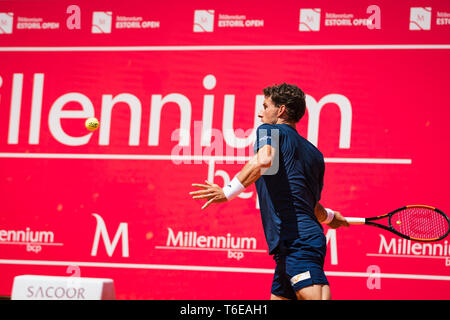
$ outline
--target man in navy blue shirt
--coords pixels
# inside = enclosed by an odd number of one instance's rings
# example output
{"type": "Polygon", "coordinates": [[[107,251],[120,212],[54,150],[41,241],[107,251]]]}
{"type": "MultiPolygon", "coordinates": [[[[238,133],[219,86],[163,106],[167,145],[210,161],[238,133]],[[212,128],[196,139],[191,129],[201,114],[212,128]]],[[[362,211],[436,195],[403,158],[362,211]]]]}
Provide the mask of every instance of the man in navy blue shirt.
{"type": "Polygon", "coordinates": [[[269,254],[273,255],[276,265],[271,292],[271,299],[304,299],[327,300],[331,298],[329,285],[323,269],[326,252],[326,240],[321,223],[326,223],[332,228],[350,225],[339,212],[324,208],[320,203],[325,167],[323,155],[319,150],[296,131],[296,123],[304,116],[306,108],[304,92],[296,86],[284,83],[263,89],[265,97],[263,108],[259,114],[263,124],[257,128],[256,139],[254,147],[255,154],[229,184],[223,188],[205,180],[206,184],[192,184],[202,190],[190,192],[194,199],[208,199],[202,209],[213,203],[219,203],[231,200],[251,184],[255,183],[258,195],[264,232],[269,249],[269,254]]]}

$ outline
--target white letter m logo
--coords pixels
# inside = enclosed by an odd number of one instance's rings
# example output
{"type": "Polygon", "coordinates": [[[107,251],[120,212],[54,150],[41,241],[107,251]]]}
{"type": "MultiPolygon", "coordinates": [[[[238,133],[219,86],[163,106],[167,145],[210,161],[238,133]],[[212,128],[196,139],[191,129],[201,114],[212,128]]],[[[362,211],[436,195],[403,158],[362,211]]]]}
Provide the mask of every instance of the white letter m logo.
{"type": "Polygon", "coordinates": [[[97,221],[97,225],[92,249],[91,256],[96,256],[97,254],[100,237],[101,235],[108,255],[110,258],[113,254],[120,238],[122,237],[122,257],[129,257],[128,236],[128,223],[120,223],[113,240],[111,244],[111,242],[105,224],[101,216],[97,214],[93,213],[93,215],[97,221]]]}

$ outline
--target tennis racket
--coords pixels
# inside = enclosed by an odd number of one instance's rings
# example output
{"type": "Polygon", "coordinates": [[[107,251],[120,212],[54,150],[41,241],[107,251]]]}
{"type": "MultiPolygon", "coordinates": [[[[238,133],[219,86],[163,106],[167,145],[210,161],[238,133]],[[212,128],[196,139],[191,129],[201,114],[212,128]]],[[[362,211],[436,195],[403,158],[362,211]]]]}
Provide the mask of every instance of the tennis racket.
{"type": "Polygon", "coordinates": [[[350,225],[368,225],[378,227],[386,230],[406,239],[422,242],[432,242],[444,239],[450,233],[450,224],[448,216],[440,210],[431,206],[421,205],[409,205],[380,216],[367,218],[357,218],[355,217],[345,218],[350,225]],[[388,218],[388,226],[374,222],[372,221],[388,218]]]}

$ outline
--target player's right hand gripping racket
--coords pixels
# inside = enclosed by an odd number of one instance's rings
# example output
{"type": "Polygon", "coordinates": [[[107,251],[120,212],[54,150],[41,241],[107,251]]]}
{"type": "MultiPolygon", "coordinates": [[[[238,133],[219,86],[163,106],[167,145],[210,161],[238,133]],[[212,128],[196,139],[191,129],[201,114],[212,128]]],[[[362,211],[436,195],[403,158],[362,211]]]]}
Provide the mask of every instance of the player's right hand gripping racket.
{"type": "Polygon", "coordinates": [[[431,206],[419,205],[410,205],[398,209],[387,214],[375,217],[365,218],[359,218],[349,217],[345,218],[350,225],[359,225],[363,224],[378,227],[389,231],[403,238],[416,241],[425,242],[430,242],[442,240],[450,233],[450,224],[448,216],[440,210],[431,206]],[[382,219],[388,217],[388,226],[372,222],[372,221],[382,219]]]}

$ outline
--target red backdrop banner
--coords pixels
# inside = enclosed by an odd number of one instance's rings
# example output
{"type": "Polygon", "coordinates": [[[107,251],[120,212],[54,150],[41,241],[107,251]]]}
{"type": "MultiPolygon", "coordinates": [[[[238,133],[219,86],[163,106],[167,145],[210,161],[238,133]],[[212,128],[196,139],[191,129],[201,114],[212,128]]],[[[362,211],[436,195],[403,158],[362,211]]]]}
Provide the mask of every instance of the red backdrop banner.
{"type": "MultiPolygon", "coordinates": [[[[231,202],[200,210],[203,202],[190,199],[191,183],[209,180],[221,185],[232,179],[252,153],[252,143],[264,87],[285,82],[298,85],[307,94],[307,113],[297,126],[298,131],[322,151],[326,161],[325,184],[321,202],[346,216],[367,217],[383,214],[408,204],[428,204],[447,212],[450,207],[448,182],[450,178],[448,141],[450,48],[450,5],[446,0],[423,3],[382,1],[375,5],[369,2],[293,1],[260,5],[257,1],[200,1],[196,2],[170,1],[163,5],[147,2],[89,1],[74,3],[63,1],[5,1],[0,4],[0,185],[2,197],[0,225],[0,295],[10,295],[14,276],[27,274],[114,278],[118,299],[269,299],[274,263],[267,250],[254,185],[231,202]],[[92,133],[84,128],[85,119],[96,116],[101,127],[92,133]]],[[[427,244],[404,240],[383,230],[363,225],[335,230],[325,227],[328,245],[325,267],[334,299],[450,299],[450,240],[427,244]]]]}

